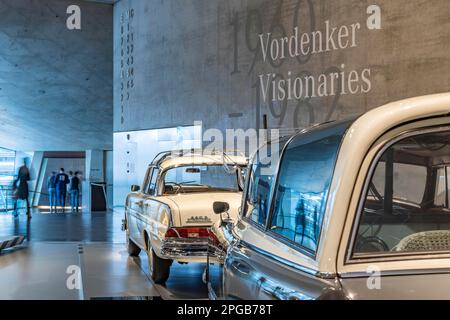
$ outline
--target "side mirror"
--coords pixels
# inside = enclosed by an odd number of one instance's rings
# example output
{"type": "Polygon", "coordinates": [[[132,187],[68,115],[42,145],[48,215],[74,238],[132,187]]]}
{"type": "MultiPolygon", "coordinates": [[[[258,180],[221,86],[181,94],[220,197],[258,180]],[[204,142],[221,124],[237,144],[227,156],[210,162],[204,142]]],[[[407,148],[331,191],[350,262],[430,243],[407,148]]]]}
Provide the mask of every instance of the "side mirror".
{"type": "Polygon", "coordinates": [[[140,190],[140,186],[136,185],[132,185],[131,188],[131,192],[138,192],[140,190]]]}
{"type": "Polygon", "coordinates": [[[213,205],[213,210],[215,214],[221,214],[229,211],[230,207],[228,203],[226,202],[214,202],[213,205]]]}

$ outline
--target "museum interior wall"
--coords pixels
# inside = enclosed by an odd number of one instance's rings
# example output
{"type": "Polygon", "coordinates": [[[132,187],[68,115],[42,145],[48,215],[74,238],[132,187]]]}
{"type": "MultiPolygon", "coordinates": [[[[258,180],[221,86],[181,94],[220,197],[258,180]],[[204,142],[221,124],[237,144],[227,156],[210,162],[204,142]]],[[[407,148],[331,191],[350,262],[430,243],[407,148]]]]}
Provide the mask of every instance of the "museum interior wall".
{"type": "Polygon", "coordinates": [[[203,120],[203,128],[261,128],[263,116],[267,115],[269,128],[284,128],[305,127],[312,124],[359,114],[388,102],[409,97],[447,91],[449,86],[448,73],[450,69],[449,45],[450,29],[447,14],[450,9],[450,2],[446,0],[435,0],[430,7],[425,0],[375,1],[381,11],[371,6],[373,1],[347,0],[233,0],[227,1],[207,0],[148,1],[142,0],[122,0],[114,5],[114,132],[192,125],[195,120],[203,120]]]}
{"type": "MultiPolygon", "coordinates": [[[[155,154],[165,147],[149,135],[144,139],[132,138],[149,130],[200,125],[204,135],[207,130],[213,128],[223,133],[226,129],[259,129],[263,128],[280,129],[280,134],[289,134],[295,129],[308,127],[314,124],[358,115],[389,102],[416,96],[448,91],[450,66],[449,46],[450,26],[447,15],[450,9],[450,1],[436,0],[431,7],[423,0],[380,0],[376,2],[355,0],[228,0],[182,0],[164,1],[122,0],[114,4],[114,131],[116,136],[132,137],[127,143],[136,144],[136,152],[126,153],[126,148],[115,147],[114,167],[116,179],[114,204],[119,206],[131,184],[142,181],[146,167],[139,164],[138,154],[147,154],[144,162],[149,163],[155,154]],[[128,172],[130,167],[142,168],[133,173],[128,172]]],[[[249,145],[241,146],[226,144],[225,149],[238,149],[250,156],[255,149],[249,145]]],[[[207,139],[203,136],[203,146],[207,146],[207,139]]]]}

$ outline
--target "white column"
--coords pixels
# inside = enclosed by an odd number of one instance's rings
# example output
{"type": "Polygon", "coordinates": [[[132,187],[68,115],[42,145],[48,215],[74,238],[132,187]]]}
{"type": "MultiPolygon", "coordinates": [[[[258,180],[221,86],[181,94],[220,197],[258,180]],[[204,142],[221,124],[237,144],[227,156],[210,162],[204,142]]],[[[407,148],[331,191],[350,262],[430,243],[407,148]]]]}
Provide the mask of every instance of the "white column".
{"type": "Polygon", "coordinates": [[[86,175],[82,185],[82,196],[83,210],[90,211],[91,205],[91,193],[90,183],[100,183],[104,182],[104,150],[86,150],[85,155],[86,167],[86,175]]]}

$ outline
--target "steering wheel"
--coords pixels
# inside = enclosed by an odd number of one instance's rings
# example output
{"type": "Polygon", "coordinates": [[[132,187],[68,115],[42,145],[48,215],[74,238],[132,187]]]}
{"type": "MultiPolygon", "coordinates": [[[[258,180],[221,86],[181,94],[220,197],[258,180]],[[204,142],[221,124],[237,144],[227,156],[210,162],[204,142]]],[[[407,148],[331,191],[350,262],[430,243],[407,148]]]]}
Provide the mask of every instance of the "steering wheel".
{"type": "Polygon", "coordinates": [[[178,194],[179,192],[183,187],[180,183],[172,182],[166,182],[163,184],[168,185],[174,185],[178,187],[175,194],[178,194]]]}
{"type": "Polygon", "coordinates": [[[376,236],[371,236],[369,237],[361,237],[357,242],[355,246],[355,251],[358,252],[365,252],[363,253],[372,252],[384,252],[389,251],[389,248],[387,244],[380,238],[376,236]]]}
{"type": "MultiPolygon", "coordinates": [[[[165,182],[165,185],[169,184],[169,185],[171,184],[177,186],[178,188],[176,192],[176,194],[177,194],[184,188],[182,184],[191,184],[195,182],[196,181],[189,181],[180,183],[174,182],[165,182]]],[[[201,186],[203,186],[202,184],[201,186]]]]}

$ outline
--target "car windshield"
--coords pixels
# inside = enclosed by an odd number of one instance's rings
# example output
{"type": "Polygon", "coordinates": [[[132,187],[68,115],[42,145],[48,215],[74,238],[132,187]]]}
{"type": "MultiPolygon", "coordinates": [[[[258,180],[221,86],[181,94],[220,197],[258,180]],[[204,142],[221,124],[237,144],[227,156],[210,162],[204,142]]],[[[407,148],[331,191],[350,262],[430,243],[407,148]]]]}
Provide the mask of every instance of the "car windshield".
{"type": "Polygon", "coordinates": [[[239,182],[240,175],[242,175],[242,169],[237,170],[232,166],[215,165],[203,166],[195,165],[193,166],[183,166],[170,169],[166,171],[164,179],[164,193],[167,194],[190,193],[195,192],[236,192],[240,191],[239,182]]]}

